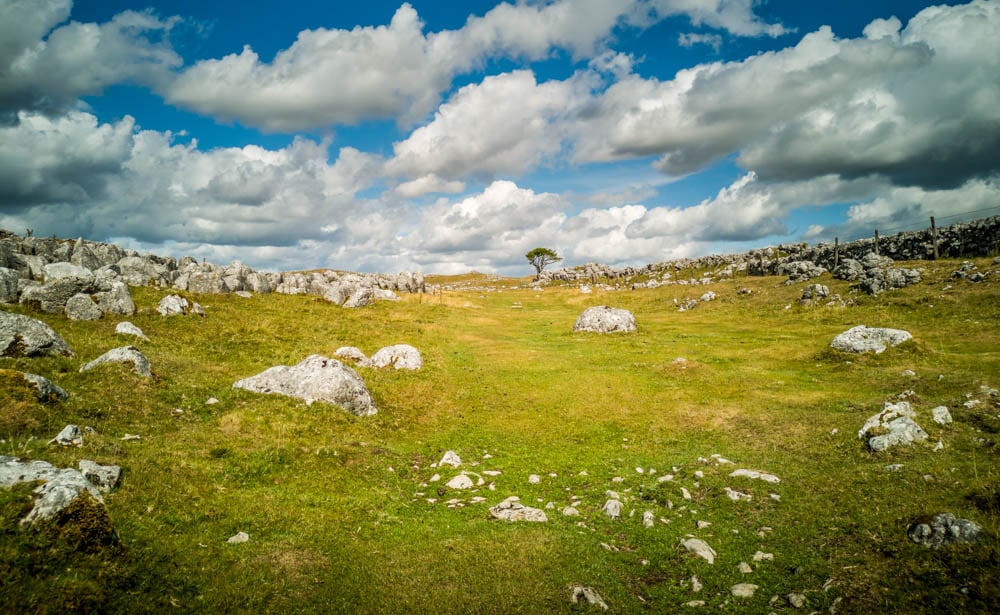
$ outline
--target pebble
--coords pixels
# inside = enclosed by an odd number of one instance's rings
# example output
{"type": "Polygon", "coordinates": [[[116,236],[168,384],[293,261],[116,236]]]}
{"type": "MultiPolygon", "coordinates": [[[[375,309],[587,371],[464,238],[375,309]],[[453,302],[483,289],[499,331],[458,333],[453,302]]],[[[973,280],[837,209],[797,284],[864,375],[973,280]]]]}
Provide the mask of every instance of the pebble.
{"type": "Polygon", "coordinates": [[[531,484],[537,484],[541,482],[541,478],[539,475],[535,474],[531,474],[528,478],[528,482],[531,484]]]}
{"type": "Polygon", "coordinates": [[[803,608],[805,604],[806,598],[804,594],[798,593],[791,593],[787,595],[788,602],[795,608],[803,608]]]}
{"type": "Polygon", "coordinates": [[[750,574],[754,572],[751,566],[745,562],[741,562],[738,566],[739,571],[743,574],[750,574]]]}
{"type": "Polygon", "coordinates": [[[250,536],[246,533],[241,531],[229,538],[227,541],[228,544],[238,544],[248,542],[250,536]]]}
{"type": "Polygon", "coordinates": [[[692,498],[690,493],[687,489],[682,487],[681,490],[682,496],[685,500],[689,500],[689,502],[692,498]]]}
{"type": "Polygon", "coordinates": [[[694,608],[703,607],[706,605],[705,601],[699,600],[693,600],[686,603],[685,606],[694,608]]]}
{"type": "Polygon", "coordinates": [[[771,553],[765,553],[761,551],[756,551],[752,558],[753,562],[760,562],[766,560],[771,561],[774,559],[774,555],[771,553]]]}
{"type": "Polygon", "coordinates": [[[701,591],[703,587],[702,583],[700,581],[696,576],[692,576],[690,580],[692,591],[696,593],[701,591]]]}
{"type": "Polygon", "coordinates": [[[752,495],[735,490],[725,486],[724,490],[728,498],[733,501],[737,501],[744,500],[748,501],[752,499],[752,495]]]}

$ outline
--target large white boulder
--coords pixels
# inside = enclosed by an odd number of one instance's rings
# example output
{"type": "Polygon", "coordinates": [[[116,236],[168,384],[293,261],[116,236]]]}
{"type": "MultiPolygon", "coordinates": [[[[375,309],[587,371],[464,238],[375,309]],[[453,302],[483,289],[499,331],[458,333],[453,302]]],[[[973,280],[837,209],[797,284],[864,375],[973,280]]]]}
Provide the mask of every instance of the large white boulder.
{"type": "Polygon", "coordinates": [[[357,416],[369,416],[378,413],[372,397],[364,382],[357,372],[339,361],[318,355],[311,355],[295,366],[278,366],[272,367],[259,374],[236,382],[232,387],[255,392],[284,395],[308,401],[322,401],[336,405],[357,416]]]}
{"type": "Polygon", "coordinates": [[[602,306],[594,306],[585,310],[577,320],[574,326],[574,332],[586,331],[600,333],[623,332],[631,332],[636,330],[636,322],[632,313],[627,310],[602,306]]]}
{"type": "Polygon", "coordinates": [[[907,331],[889,328],[870,328],[860,324],[836,336],[829,345],[839,351],[856,353],[871,352],[880,353],[890,346],[895,346],[912,339],[912,335],[907,331]]]}

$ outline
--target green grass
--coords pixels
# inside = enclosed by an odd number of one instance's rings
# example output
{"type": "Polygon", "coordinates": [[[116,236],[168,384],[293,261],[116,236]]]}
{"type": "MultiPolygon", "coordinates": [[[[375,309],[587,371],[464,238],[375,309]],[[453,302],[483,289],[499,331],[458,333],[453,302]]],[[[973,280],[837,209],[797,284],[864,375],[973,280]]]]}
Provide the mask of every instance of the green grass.
{"type": "Polygon", "coordinates": [[[785,286],[781,278],[745,278],[714,284],[718,300],[679,314],[673,299],[698,298],[704,287],[665,286],[654,290],[584,293],[560,286],[534,292],[525,282],[478,275],[428,281],[493,287],[420,296],[351,311],[307,296],[190,296],[206,307],[208,318],[158,316],[153,309],[166,290],[132,289],[140,313],[129,319],[149,335],[149,343],[114,334],[114,320],[86,323],[35,313],[63,335],[76,357],[0,359],[0,367],[44,374],[72,394],[68,402],[40,404],[0,371],[0,453],[73,467],[82,458],[123,466],[123,482],[104,498],[122,544],[84,551],[53,531],[25,531],[16,524],[30,504],[30,487],[0,490],[0,612],[107,611],[432,613],[587,612],[568,600],[573,584],[595,587],[615,612],[676,612],[689,600],[704,600],[714,612],[792,611],[783,596],[802,591],[808,612],[991,612],[1000,609],[1000,587],[995,581],[1000,539],[997,405],[965,409],[966,395],[1000,383],[1000,303],[996,286],[948,279],[958,261],[928,262],[924,283],[877,297],[850,294],[847,282],[821,279],[855,306],[800,308],[801,285],[785,286]],[[380,409],[375,417],[356,418],[335,407],[234,390],[231,383],[266,369],[353,344],[368,353],[395,342],[419,347],[426,366],[416,373],[359,369],[380,409]],[[855,435],[866,418],[907,388],[915,391],[919,419],[932,442],[872,455],[855,435]],[[947,511],[978,522],[988,537],[977,545],[929,552],[907,541],[905,528],[917,517],[947,511]],[[857,324],[908,329],[916,340],[877,356],[846,356],[826,348],[833,336],[857,324]],[[573,321],[587,307],[603,303],[633,311],[640,331],[627,335],[572,334],[573,321]],[[115,365],[80,374],[79,366],[111,348],[132,343],[150,357],[155,377],[151,382],[115,365]],[[474,493],[438,491],[457,472],[431,467],[448,448],[458,452],[469,469],[502,471],[474,493]],[[546,524],[510,524],[488,520],[486,509],[511,494],[536,507],[554,503],[546,524]],[[701,463],[713,453],[782,478],[780,485],[727,477],[733,467],[701,463]],[[58,449],[44,444],[69,422],[96,428],[82,449],[58,449]],[[704,538],[719,554],[713,566],[678,546],[689,535],[704,538]],[[599,512],[610,488],[625,497],[624,519],[611,522],[599,512]],[[957,422],[945,428],[930,422],[930,408],[948,405],[957,422]],[[728,588],[743,581],[761,586],[751,599],[731,598],[728,588]],[[751,502],[730,502],[722,489],[734,487],[753,494],[751,502]],[[582,502],[576,519],[558,513],[575,498],[582,502]],[[251,535],[246,544],[228,545],[226,539],[241,530],[251,535]],[[659,519],[651,530],[640,523],[646,509],[659,519]],[[774,554],[774,561],[750,562],[757,550],[774,554]],[[688,585],[693,574],[705,585],[697,594],[688,585]],[[739,562],[753,563],[753,574],[739,573],[739,562]],[[125,432],[141,434],[140,441],[121,441],[125,432]],[[462,498],[464,507],[448,508],[450,498],[462,498]]]}

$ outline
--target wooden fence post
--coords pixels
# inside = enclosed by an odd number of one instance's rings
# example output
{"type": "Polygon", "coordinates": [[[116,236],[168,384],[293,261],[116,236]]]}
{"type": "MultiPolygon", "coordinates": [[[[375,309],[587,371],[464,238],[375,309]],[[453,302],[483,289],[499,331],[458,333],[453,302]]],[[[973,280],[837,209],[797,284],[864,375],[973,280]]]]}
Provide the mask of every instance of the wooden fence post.
{"type": "Polygon", "coordinates": [[[938,235],[936,226],[935,217],[931,216],[930,218],[932,235],[933,251],[933,256],[934,260],[938,260],[939,256],[938,239],[938,235]]]}
{"type": "Polygon", "coordinates": [[[834,271],[839,267],[839,237],[835,237],[834,250],[834,271]]]}
{"type": "Polygon", "coordinates": [[[876,256],[880,255],[879,254],[879,234],[878,229],[875,229],[874,234],[874,251],[876,256]]]}

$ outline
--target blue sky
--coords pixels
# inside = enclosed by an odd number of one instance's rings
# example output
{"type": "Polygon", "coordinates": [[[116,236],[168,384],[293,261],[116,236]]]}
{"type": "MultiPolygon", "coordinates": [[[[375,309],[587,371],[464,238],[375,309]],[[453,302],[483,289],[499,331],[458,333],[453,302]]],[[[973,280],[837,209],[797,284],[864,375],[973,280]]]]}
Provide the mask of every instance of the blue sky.
{"type": "Polygon", "coordinates": [[[260,269],[290,270],[323,267],[363,271],[457,273],[474,270],[521,276],[531,271],[523,255],[534,246],[554,247],[570,265],[592,262],[635,265],[785,242],[826,241],[921,226],[932,215],[944,222],[1000,213],[1000,1],[941,4],[884,0],[828,3],[772,0],[555,0],[544,2],[272,2],[0,0],[0,228],[116,242],[145,251],[226,262],[236,258],[260,269]]]}

